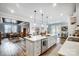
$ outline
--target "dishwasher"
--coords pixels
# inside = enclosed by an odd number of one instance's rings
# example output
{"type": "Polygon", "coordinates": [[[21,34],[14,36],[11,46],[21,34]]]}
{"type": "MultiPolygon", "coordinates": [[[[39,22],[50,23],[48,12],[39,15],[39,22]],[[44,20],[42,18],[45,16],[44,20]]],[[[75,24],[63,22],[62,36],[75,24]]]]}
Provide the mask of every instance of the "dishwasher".
{"type": "Polygon", "coordinates": [[[46,38],[44,39],[42,39],[41,42],[41,53],[43,53],[47,50],[48,46],[48,39],[46,38]]]}

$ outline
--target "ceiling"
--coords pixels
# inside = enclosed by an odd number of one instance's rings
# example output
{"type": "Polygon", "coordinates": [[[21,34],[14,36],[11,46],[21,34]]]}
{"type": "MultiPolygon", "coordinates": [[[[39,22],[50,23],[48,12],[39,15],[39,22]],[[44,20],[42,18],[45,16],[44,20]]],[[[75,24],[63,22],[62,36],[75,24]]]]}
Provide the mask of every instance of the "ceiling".
{"type": "Polygon", "coordinates": [[[33,22],[34,20],[33,21],[34,17],[34,10],[37,10],[36,21],[37,23],[41,23],[42,19],[41,21],[42,17],[40,12],[43,12],[44,13],[43,22],[45,23],[50,22],[48,23],[52,23],[57,20],[57,21],[61,21],[59,22],[66,20],[67,15],[68,16],[71,16],[73,13],[75,9],[75,3],[56,3],[58,4],[52,3],[0,3],[0,12],[2,13],[9,14],[6,16],[11,15],[23,17],[25,21],[33,22]],[[45,17],[48,16],[48,19],[45,17]]]}

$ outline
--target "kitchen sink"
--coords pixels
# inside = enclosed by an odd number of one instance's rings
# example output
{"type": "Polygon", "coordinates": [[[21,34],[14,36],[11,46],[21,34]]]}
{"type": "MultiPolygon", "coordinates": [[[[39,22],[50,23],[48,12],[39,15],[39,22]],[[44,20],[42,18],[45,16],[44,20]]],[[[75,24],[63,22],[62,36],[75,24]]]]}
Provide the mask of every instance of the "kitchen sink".
{"type": "Polygon", "coordinates": [[[72,41],[79,42],[79,38],[74,37],[70,37],[69,36],[68,41],[72,41]]]}

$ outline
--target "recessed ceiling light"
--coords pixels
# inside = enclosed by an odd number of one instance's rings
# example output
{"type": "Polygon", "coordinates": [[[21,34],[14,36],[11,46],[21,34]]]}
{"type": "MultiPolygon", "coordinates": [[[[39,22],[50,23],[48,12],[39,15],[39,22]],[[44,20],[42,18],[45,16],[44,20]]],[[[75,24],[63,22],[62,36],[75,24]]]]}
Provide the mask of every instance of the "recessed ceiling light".
{"type": "Polygon", "coordinates": [[[42,27],[44,27],[43,23],[41,26],[42,27]]]}
{"type": "Polygon", "coordinates": [[[31,15],[30,18],[33,18],[31,15]]]}
{"type": "Polygon", "coordinates": [[[63,16],[63,13],[60,13],[60,16],[63,16]]]}
{"type": "Polygon", "coordinates": [[[14,13],[14,10],[12,9],[9,11],[12,13],[14,13]]]}
{"type": "Polygon", "coordinates": [[[18,8],[21,6],[17,3],[16,6],[18,8]]]}
{"type": "Polygon", "coordinates": [[[53,3],[53,7],[56,7],[57,4],[55,3],[53,3]]]}
{"type": "Polygon", "coordinates": [[[38,12],[43,13],[43,11],[41,10],[38,12]]]}
{"type": "Polygon", "coordinates": [[[34,26],[36,26],[36,23],[34,23],[34,26]]]}
{"type": "Polygon", "coordinates": [[[14,13],[15,11],[11,8],[7,7],[7,9],[8,9],[10,13],[14,13]]]}

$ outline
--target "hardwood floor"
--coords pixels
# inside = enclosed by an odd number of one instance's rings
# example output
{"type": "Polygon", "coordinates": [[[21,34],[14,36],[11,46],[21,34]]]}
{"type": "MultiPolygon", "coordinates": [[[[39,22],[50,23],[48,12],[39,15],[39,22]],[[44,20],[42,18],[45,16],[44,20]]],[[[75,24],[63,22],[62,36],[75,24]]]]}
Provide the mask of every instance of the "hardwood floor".
{"type": "Polygon", "coordinates": [[[22,41],[15,43],[12,42],[7,39],[9,38],[4,39],[2,40],[2,44],[0,46],[0,56],[11,56],[24,55],[22,54],[25,48],[24,45],[25,43],[22,41]],[[21,52],[21,53],[20,54],[20,52],[21,52]]]}
{"type": "MultiPolygon", "coordinates": [[[[10,42],[8,39],[4,39],[2,42],[2,44],[0,46],[0,56],[26,56],[27,54],[26,55],[26,50],[24,41],[19,42],[15,43],[10,42]]],[[[53,46],[47,51],[41,55],[39,56],[58,56],[58,52],[62,45],[60,41],[62,40],[58,39],[56,44],[53,46]]]]}

